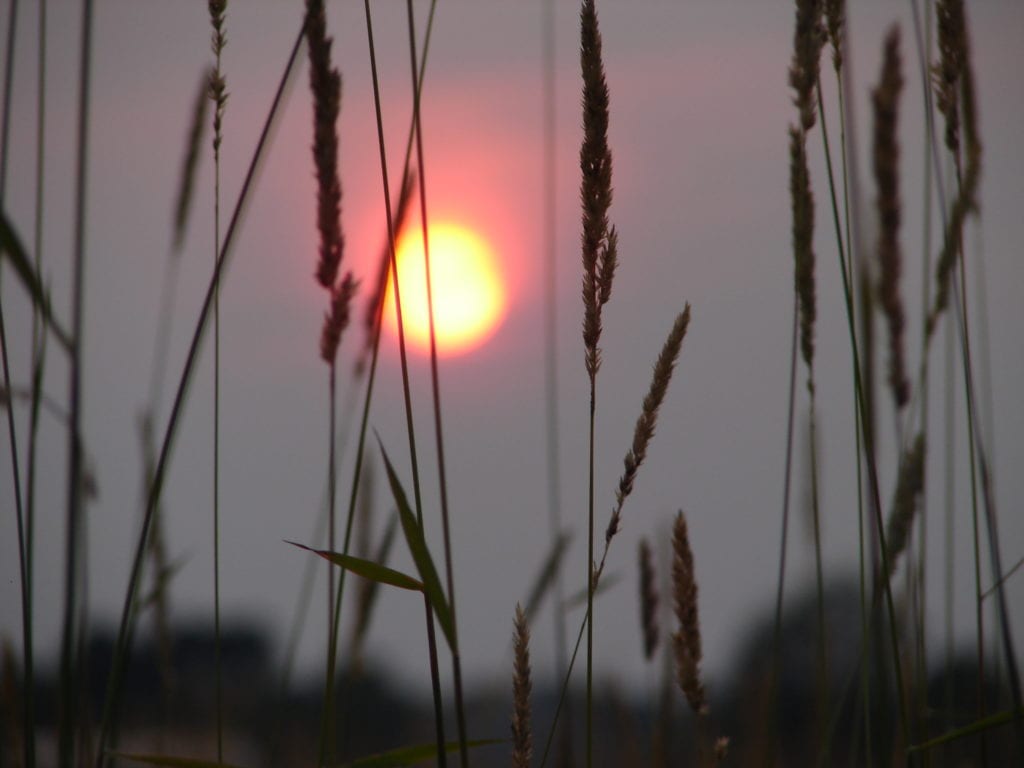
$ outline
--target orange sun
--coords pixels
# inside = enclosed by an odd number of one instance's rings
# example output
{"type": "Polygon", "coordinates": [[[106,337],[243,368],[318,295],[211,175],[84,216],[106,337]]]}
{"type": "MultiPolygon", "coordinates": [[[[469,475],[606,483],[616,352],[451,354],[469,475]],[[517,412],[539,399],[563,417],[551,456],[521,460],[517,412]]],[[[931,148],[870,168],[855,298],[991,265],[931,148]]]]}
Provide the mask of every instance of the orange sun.
{"type": "MultiPolygon", "coordinates": [[[[505,297],[494,253],[486,241],[476,233],[458,224],[437,222],[429,225],[431,284],[436,342],[439,354],[456,354],[471,350],[485,341],[496,329],[504,313],[505,297]]],[[[431,348],[422,231],[419,227],[410,227],[401,233],[396,244],[396,251],[404,331],[407,342],[427,351],[431,348]]],[[[390,330],[397,335],[397,322],[391,280],[389,276],[385,313],[390,330]]]]}

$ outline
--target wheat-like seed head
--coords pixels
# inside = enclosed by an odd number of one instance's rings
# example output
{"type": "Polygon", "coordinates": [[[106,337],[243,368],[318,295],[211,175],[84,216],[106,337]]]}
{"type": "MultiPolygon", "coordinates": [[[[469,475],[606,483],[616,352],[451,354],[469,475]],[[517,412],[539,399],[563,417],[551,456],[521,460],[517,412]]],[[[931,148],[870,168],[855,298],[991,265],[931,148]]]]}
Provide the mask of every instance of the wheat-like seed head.
{"type": "Polygon", "coordinates": [[[690,319],[690,304],[686,303],[684,310],[677,316],[655,364],[649,390],[644,399],[642,411],[635,425],[632,447],[624,457],[624,469],[616,494],[616,505],[606,531],[606,547],[618,530],[623,505],[625,500],[632,491],[638,469],[645,459],[648,447],[655,430],[659,408],[667,391],[690,319]]]}
{"type": "Polygon", "coordinates": [[[794,37],[794,54],[789,73],[789,83],[796,93],[794,99],[800,114],[800,123],[802,130],[806,132],[814,126],[816,118],[816,107],[815,90],[818,78],[820,65],[820,55],[826,35],[822,22],[822,0],[796,0],[796,21],[794,37]]]}
{"type": "Polygon", "coordinates": [[[320,346],[321,358],[330,365],[334,363],[341,336],[350,321],[350,305],[353,297],[358,287],[358,282],[353,278],[352,273],[348,272],[337,287],[333,289],[331,299],[329,312],[325,314],[320,346]]]}
{"type": "Polygon", "coordinates": [[[512,721],[513,745],[512,764],[514,768],[529,768],[532,754],[531,710],[530,706],[531,676],[529,657],[529,630],[526,617],[521,607],[517,602],[514,624],[513,716],[512,721]]]}
{"type": "MultiPolygon", "coordinates": [[[[801,352],[804,360],[809,369],[813,368],[814,346],[814,328],[816,317],[815,258],[813,249],[814,205],[806,154],[806,132],[792,125],[789,130],[790,140],[790,183],[795,284],[799,303],[801,352]]],[[[813,386],[809,378],[808,387],[813,386]]]]}
{"type": "Polygon", "coordinates": [[[903,342],[905,322],[905,315],[899,288],[902,261],[898,237],[900,222],[899,175],[899,149],[897,138],[898,101],[903,84],[899,47],[899,27],[893,27],[885,39],[884,56],[880,82],[872,95],[874,114],[874,144],[873,163],[878,192],[877,204],[880,224],[878,246],[879,267],[878,290],[879,304],[887,322],[889,338],[889,382],[898,408],[905,406],[909,399],[910,384],[907,376],[903,342]]]}
{"type": "Polygon", "coordinates": [[[209,72],[204,72],[193,104],[192,119],[190,124],[175,207],[173,243],[173,252],[179,253],[183,243],[191,204],[203,133],[205,127],[208,103],[207,96],[207,84],[211,76],[209,72]]]}
{"type": "Polygon", "coordinates": [[[924,487],[925,455],[925,442],[923,433],[919,433],[913,444],[903,455],[889,519],[886,529],[886,548],[889,578],[894,573],[899,557],[906,548],[918,501],[924,487]]]}
{"type": "Polygon", "coordinates": [[[658,595],[656,583],[656,576],[652,552],[646,539],[642,539],[639,544],[638,557],[640,580],[640,590],[641,624],[643,636],[645,660],[651,660],[656,652],[659,638],[658,609],[658,595]]]}
{"type": "Polygon", "coordinates": [[[317,223],[320,236],[320,256],[316,273],[319,283],[328,290],[333,290],[342,257],[344,242],[340,222],[341,185],[338,170],[338,141],[336,123],[340,109],[341,81],[339,72],[331,66],[331,39],[326,34],[326,21],[323,0],[306,0],[306,32],[310,64],[310,84],[314,101],[314,132],[313,153],[318,189],[318,204],[317,223]]]}
{"type": "Polygon", "coordinates": [[[583,117],[584,137],[580,152],[582,223],[581,243],[582,247],[583,276],[582,291],[584,307],[583,333],[586,369],[592,380],[600,365],[601,307],[608,301],[617,260],[617,237],[613,230],[609,232],[608,211],[612,198],[612,159],[607,139],[609,116],[609,97],[602,58],[602,42],[593,0],[584,0],[581,10],[581,39],[580,56],[583,84],[583,117]]]}
{"type": "Polygon", "coordinates": [[[826,25],[833,52],[833,66],[838,75],[842,67],[845,32],[845,0],[825,0],[825,11],[826,25]]]}
{"type": "Polygon", "coordinates": [[[673,530],[673,560],[672,569],[675,613],[680,627],[673,637],[677,669],[678,681],[693,711],[699,715],[707,715],[708,706],[699,668],[702,657],[702,644],[698,614],[697,591],[692,553],[684,513],[680,510],[676,517],[673,530]]]}

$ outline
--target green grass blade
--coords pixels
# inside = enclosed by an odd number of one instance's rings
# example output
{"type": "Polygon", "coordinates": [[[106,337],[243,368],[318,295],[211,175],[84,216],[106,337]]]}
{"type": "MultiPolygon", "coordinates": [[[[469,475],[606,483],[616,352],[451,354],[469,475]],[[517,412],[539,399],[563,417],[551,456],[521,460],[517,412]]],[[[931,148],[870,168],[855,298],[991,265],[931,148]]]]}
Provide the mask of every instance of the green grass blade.
{"type": "Polygon", "coordinates": [[[962,738],[980,733],[1002,725],[1008,724],[1018,719],[1024,718],[1024,707],[1014,710],[1006,710],[978,720],[960,728],[954,729],[940,736],[917,745],[910,746],[907,750],[908,754],[924,751],[962,738]]]}
{"type": "Polygon", "coordinates": [[[432,606],[438,621],[452,649],[456,648],[454,629],[451,613],[436,569],[427,546],[422,529],[409,505],[407,496],[383,446],[378,435],[378,441],[385,464],[389,482],[399,513],[404,534],[412,556],[423,582],[424,590],[432,606]]]}
{"type": "Polygon", "coordinates": [[[326,550],[319,550],[291,541],[286,542],[304,550],[311,552],[340,567],[350,571],[364,578],[380,583],[387,584],[411,591],[424,592],[424,587],[423,583],[406,574],[365,559],[326,550]]]}
{"type": "MultiPolygon", "coordinates": [[[[418,763],[436,756],[437,745],[431,743],[422,745],[401,748],[361,758],[345,764],[340,768],[400,768],[418,763]]],[[[481,739],[468,741],[465,745],[470,748],[474,748],[504,743],[506,739],[481,739]]],[[[459,741],[445,743],[445,750],[450,753],[459,749],[459,741]]]]}
{"type": "Polygon", "coordinates": [[[70,351],[71,344],[69,335],[52,315],[48,296],[36,271],[28,257],[19,239],[4,212],[0,211],[0,253],[6,255],[23,285],[27,290],[36,306],[65,351],[70,351]]]}
{"type": "Polygon", "coordinates": [[[571,538],[568,533],[561,533],[555,540],[547,557],[535,580],[526,603],[525,612],[528,622],[532,620],[547,594],[557,582],[561,571],[561,564],[571,538]]]}
{"type": "MultiPolygon", "coordinates": [[[[593,596],[596,597],[607,592],[617,584],[621,579],[621,575],[613,572],[610,572],[599,580],[597,585],[593,591],[593,596]]],[[[567,598],[563,607],[565,611],[570,611],[587,605],[588,601],[588,591],[585,587],[567,598]]]]}
{"type": "Polygon", "coordinates": [[[111,752],[110,755],[114,757],[155,766],[163,766],[169,768],[240,768],[230,764],[214,761],[199,759],[160,755],[111,752]]]}

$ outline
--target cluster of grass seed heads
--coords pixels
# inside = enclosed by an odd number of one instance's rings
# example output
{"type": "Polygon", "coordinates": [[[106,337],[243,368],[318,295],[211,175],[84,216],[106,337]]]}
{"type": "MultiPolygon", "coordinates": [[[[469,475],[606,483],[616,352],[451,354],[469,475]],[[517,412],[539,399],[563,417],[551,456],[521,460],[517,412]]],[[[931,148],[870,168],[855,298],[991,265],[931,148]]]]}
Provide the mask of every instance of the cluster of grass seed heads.
{"type": "Polygon", "coordinates": [[[640,592],[641,624],[644,648],[644,655],[646,660],[651,660],[657,649],[659,638],[658,608],[659,598],[656,583],[656,575],[651,548],[646,539],[641,539],[638,551],[638,558],[640,581],[640,592]]]}
{"type": "MultiPolygon", "coordinates": [[[[806,154],[806,136],[803,130],[791,125],[789,130],[790,142],[790,186],[792,217],[792,233],[795,283],[799,304],[801,353],[808,368],[812,367],[814,354],[814,326],[816,318],[815,257],[813,247],[814,215],[814,205],[806,154]]],[[[812,387],[809,379],[808,388],[812,387]]]]}
{"type": "Polygon", "coordinates": [[[530,707],[531,677],[529,654],[529,630],[525,613],[517,602],[514,623],[514,663],[513,686],[513,713],[511,726],[513,737],[513,747],[512,762],[513,768],[530,768],[532,753],[531,709],[530,707]]]}
{"type": "Polygon", "coordinates": [[[609,118],[609,96],[602,59],[602,43],[593,0],[586,0],[581,9],[581,44],[580,55],[583,83],[583,118],[584,138],[580,149],[582,224],[582,258],[584,270],[582,290],[584,309],[583,333],[587,371],[593,380],[600,365],[601,308],[610,298],[611,286],[617,262],[617,236],[613,227],[609,227],[608,212],[612,199],[612,159],[607,137],[609,118]]]}
{"type": "Polygon", "coordinates": [[[681,509],[675,519],[673,531],[673,555],[672,572],[675,613],[680,627],[673,636],[678,682],[692,710],[699,715],[707,715],[708,707],[704,687],[700,679],[699,665],[702,659],[702,646],[697,603],[697,589],[692,552],[689,541],[685,517],[681,509]]]}
{"type": "Polygon", "coordinates": [[[189,212],[193,195],[194,183],[206,121],[208,105],[207,88],[211,73],[204,72],[196,98],[193,103],[192,116],[186,146],[186,154],[182,164],[182,172],[175,206],[173,240],[173,252],[179,253],[183,244],[189,212]]]}
{"type": "Polygon", "coordinates": [[[874,141],[873,164],[878,193],[879,235],[878,246],[879,268],[878,290],[879,303],[887,324],[889,335],[889,381],[897,407],[901,408],[908,402],[910,386],[907,376],[904,349],[905,313],[899,290],[902,258],[898,239],[901,215],[899,193],[899,148],[897,140],[898,101],[903,84],[899,46],[899,30],[895,26],[886,37],[882,70],[880,83],[872,95],[874,114],[874,141]]]}
{"type": "Polygon", "coordinates": [[[821,51],[825,40],[826,32],[822,22],[822,0],[796,0],[796,23],[794,37],[794,56],[789,72],[789,83],[795,92],[795,102],[799,110],[801,128],[806,132],[814,126],[816,119],[816,103],[815,92],[819,74],[821,51]]]}
{"type": "Polygon", "coordinates": [[[834,68],[837,73],[841,70],[843,61],[843,51],[845,31],[845,0],[825,0],[825,6],[824,10],[828,35],[832,47],[834,68]]]}
{"type": "Polygon", "coordinates": [[[889,519],[886,529],[886,543],[888,574],[889,578],[894,573],[900,556],[906,548],[910,531],[924,484],[925,456],[925,441],[923,433],[919,433],[913,444],[903,455],[889,519]]]}
{"type": "Polygon", "coordinates": [[[638,470],[644,460],[657,423],[658,412],[666,394],[690,319],[690,306],[687,302],[682,313],[677,316],[655,364],[649,390],[643,401],[642,411],[635,426],[632,446],[624,458],[624,469],[616,494],[616,505],[606,531],[606,550],[611,540],[618,531],[624,501],[632,491],[638,470]]]}

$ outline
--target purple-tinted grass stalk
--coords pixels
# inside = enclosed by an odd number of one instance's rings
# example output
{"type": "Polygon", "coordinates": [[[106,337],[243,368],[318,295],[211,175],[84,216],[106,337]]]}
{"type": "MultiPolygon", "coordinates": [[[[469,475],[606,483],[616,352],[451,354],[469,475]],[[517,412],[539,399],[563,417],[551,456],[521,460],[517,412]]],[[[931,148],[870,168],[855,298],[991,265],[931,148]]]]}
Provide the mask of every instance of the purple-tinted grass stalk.
{"type": "Polygon", "coordinates": [[[94,764],[100,768],[108,761],[108,744],[117,711],[119,707],[128,650],[131,643],[136,595],[142,560],[156,508],[159,502],[169,461],[201,346],[210,319],[214,292],[228,264],[234,239],[272,133],[273,124],[280,111],[302,42],[304,25],[297,34],[265,120],[221,245],[217,262],[206,291],[174,398],[155,467],[153,479],[148,491],[142,523],[131,566],[101,717],[94,764]]]}
{"type": "MultiPolygon", "coordinates": [[[[23,701],[24,708],[23,723],[24,760],[26,766],[35,766],[35,743],[33,701],[34,676],[32,646],[31,554],[30,516],[27,520],[23,505],[14,406],[11,401],[6,409],[8,433],[11,454],[18,547],[22,617],[23,667],[24,682],[23,701]]],[[[12,0],[9,8],[7,50],[4,65],[3,90],[3,119],[0,128],[0,211],[4,210],[9,143],[11,106],[14,76],[14,59],[18,1],[12,0]]],[[[3,384],[6,392],[12,393],[7,339],[2,298],[0,298],[0,346],[2,354],[3,384]]],[[[33,358],[36,352],[36,312],[33,316],[33,358]]],[[[37,414],[38,402],[35,398],[32,411],[37,414]]]]}
{"type": "MultiPolygon", "coordinates": [[[[396,316],[408,439],[413,480],[415,504],[418,524],[423,527],[422,504],[413,420],[406,348],[400,295],[399,278],[395,248],[395,233],[393,227],[391,201],[383,127],[379,81],[369,0],[364,0],[364,6],[374,97],[385,212],[387,223],[390,256],[392,268],[392,288],[394,292],[396,316]]],[[[438,764],[443,768],[447,763],[445,744],[443,717],[434,621],[429,599],[424,592],[424,598],[430,666],[434,704],[438,764]]]]}
{"type": "Polygon", "coordinates": [[[75,625],[78,606],[79,560],[83,544],[79,537],[82,528],[81,487],[83,468],[81,429],[81,390],[83,321],[84,311],[86,186],[91,68],[91,53],[93,10],[92,0],[83,0],[80,63],[75,188],[75,215],[72,264],[72,317],[70,330],[72,343],[69,364],[69,397],[67,521],[65,556],[65,590],[63,611],[60,665],[60,715],[58,725],[58,764],[63,768],[70,768],[74,761],[74,736],[76,724],[78,677],[75,661],[75,625]]]}
{"type": "MultiPolygon", "coordinates": [[[[362,469],[365,456],[365,446],[372,395],[374,387],[385,303],[383,299],[387,273],[390,269],[390,259],[393,252],[393,233],[396,222],[401,219],[404,208],[400,200],[399,207],[388,220],[385,252],[389,258],[382,286],[368,300],[373,314],[368,316],[367,328],[370,335],[368,349],[370,356],[370,363],[357,442],[355,462],[353,470],[343,543],[343,554],[349,554],[357,500],[363,473],[362,469]]],[[[436,3],[432,3],[426,26],[423,51],[420,61],[418,88],[422,87],[431,39],[436,3]]],[[[411,120],[406,144],[403,171],[403,192],[410,193],[412,176],[409,169],[414,137],[414,125],[411,120]]],[[[341,569],[338,578],[338,587],[334,612],[334,624],[332,636],[336,644],[339,634],[338,627],[345,587],[346,569],[341,569]]],[[[357,377],[361,369],[361,363],[357,368],[357,377]]]]}
{"type": "MultiPolygon", "coordinates": [[[[219,540],[220,518],[220,320],[219,303],[220,289],[218,278],[214,283],[213,312],[214,316],[213,405],[213,469],[212,504],[214,593],[215,717],[217,760],[223,763],[223,709],[222,654],[220,611],[220,553],[219,540]]],[[[214,67],[209,76],[208,98],[214,102],[213,128],[214,136],[212,144],[214,161],[214,223],[213,254],[215,267],[220,246],[220,149],[222,141],[222,122],[227,96],[225,80],[221,68],[222,51],[226,43],[226,37],[223,29],[227,0],[210,0],[208,5],[213,32],[211,42],[215,60],[214,67]]]]}
{"type": "MultiPolygon", "coordinates": [[[[461,654],[459,649],[456,607],[450,533],[450,523],[438,365],[431,271],[426,186],[426,172],[422,138],[421,105],[422,91],[417,70],[415,28],[412,0],[406,1],[408,23],[411,75],[413,94],[413,125],[415,137],[419,188],[420,215],[424,255],[429,334],[431,382],[436,448],[438,463],[440,498],[448,601],[452,617],[453,639],[451,651],[455,693],[455,702],[460,761],[462,768],[468,768],[467,738],[463,697],[461,654]]],[[[398,278],[396,270],[395,281],[397,286],[398,278]]],[[[431,10],[437,5],[433,0],[431,10]]]]}
{"type": "MultiPolygon", "coordinates": [[[[543,224],[545,255],[545,363],[545,440],[548,501],[549,537],[553,542],[564,538],[562,513],[558,393],[557,314],[557,239],[556,224],[558,216],[556,138],[557,120],[555,67],[556,47],[555,28],[556,0],[545,0],[542,12],[543,110],[543,137],[542,174],[543,224]]],[[[553,576],[553,615],[556,679],[563,677],[567,666],[567,640],[566,617],[562,607],[565,597],[564,590],[563,569],[560,564],[553,576]]],[[[572,723],[571,710],[566,708],[561,743],[563,765],[572,763],[572,723]]]]}

